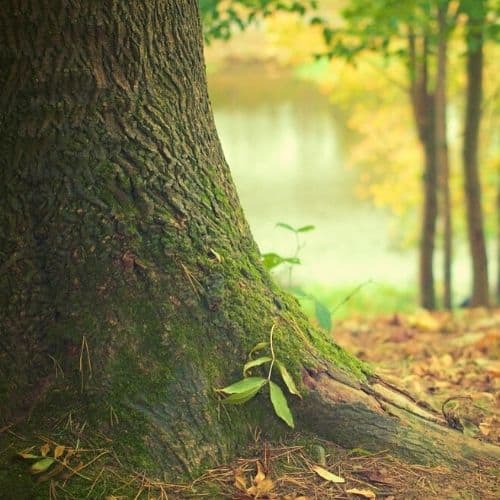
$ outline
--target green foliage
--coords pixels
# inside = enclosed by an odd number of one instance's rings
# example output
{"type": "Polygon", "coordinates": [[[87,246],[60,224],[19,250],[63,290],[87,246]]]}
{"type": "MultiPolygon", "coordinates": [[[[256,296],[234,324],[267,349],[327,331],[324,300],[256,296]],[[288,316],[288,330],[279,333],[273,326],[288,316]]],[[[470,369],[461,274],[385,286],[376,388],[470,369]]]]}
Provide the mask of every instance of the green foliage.
{"type": "Polygon", "coordinates": [[[278,254],[272,252],[270,253],[266,253],[261,255],[263,266],[269,271],[283,263],[287,263],[291,265],[298,265],[301,263],[299,257],[284,257],[278,254]]]}
{"type": "MultiPolygon", "coordinates": [[[[413,313],[418,299],[416,288],[399,289],[387,284],[371,282],[368,287],[350,286],[333,287],[317,286],[307,287],[304,293],[310,294],[316,297],[334,314],[337,320],[358,315],[367,316],[400,312],[413,313]]],[[[315,307],[312,301],[301,301],[306,314],[315,317],[315,307]]]]}
{"type": "MultiPolygon", "coordinates": [[[[392,57],[407,59],[409,53],[406,46],[409,36],[425,36],[432,45],[436,45],[438,36],[437,9],[440,4],[450,4],[449,0],[409,0],[404,2],[391,0],[350,0],[342,11],[343,25],[334,29],[324,22],[323,37],[329,49],[326,55],[331,58],[338,57],[351,62],[363,51],[372,51],[383,55],[387,58],[392,57]]],[[[458,11],[453,7],[448,10],[447,25],[450,32],[458,22],[458,13],[462,13],[475,22],[476,33],[481,33],[487,38],[497,42],[500,38],[500,25],[498,21],[500,14],[500,4],[494,0],[460,0],[458,11]]],[[[474,40],[469,40],[469,46],[474,40]]]]}
{"type": "Polygon", "coordinates": [[[332,323],[331,312],[323,303],[314,298],[315,314],[316,319],[317,319],[320,326],[328,332],[330,332],[332,327],[332,323]]]}
{"type": "Polygon", "coordinates": [[[273,333],[276,325],[272,326],[270,334],[269,342],[260,342],[251,350],[248,357],[250,359],[243,365],[243,372],[244,378],[228,386],[221,389],[216,389],[216,391],[225,396],[223,402],[227,404],[241,404],[245,403],[254,397],[264,386],[268,385],[270,399],[274,410],[277,416],[284,420],[287,425],[294,428],[294,421],[286,397],[281,389],[276,383],[271,380],[273,369],[276,365],[280,374],[282,380],[290,393],[300,397],[301,396],[290,374],[283,363],[276,359],[273,347],[273,333]],[[247,376],[248,371],[269,363],[270,365],[267,377],[255,376],[247,376]],[[267,348],[269,348],[271,355],[252,359],[252,354],[267,348]]]}
{"type": "MultiPolygon", "coordinates": [[[[294,227],[286,223],[278,222],[275,226],[281,228],[293,233],[295,236],[296,247],[293,256],[289,257],[285,257],[273,252],[262,254],[261,258],[264,266],[268,271],[284,263],[292,265],[297,265],[301,264],[300,260],[298,256],[303,244],[301,243],[299,234],[311,231],[315,229],[315,225],[307,225],[297,228],[294,227]]],[[[291,266],[290,268],[290,286],[291,284],[291,266]]]]}
{"type": "MultiPolygon", "coordinates": [[[[204,36],[207,43],[214,39],[220,39],[227,40],[237,31],[243,30],[255,22],[260,18],[264,18],[279,11],[295,13],[300,16],[304,16],[309,12],[314,12],[317,8],[317,0],[232,0],[228,2],[223,2],[220,0],[199,0],[200,9],[202,17],[204,29],[204,36]]],[[[314,16],[310,22],[317,23],[320,18],[314,16]]]]}
{"type": "Polygon", "coordinates": [[[279,386],[273,382],[269,381],[270,394],[270,398],[275,412],[289,427],[294,427],[294,421],[285,396],[283,392],[279,386]]]}
{"type": "Polygon", "coordinates": [[[299,288],[292,288],[292,282],[291,277],[293,265],[300,265],[301,263],[298,256],[304,245],[299,238],[301,234],[315,230],[315,225],[306,225],[296,228],[289,224],[282,222],[278,222],[275,226],[286,230],[294,234],[296,247],[293,257],[284,257],[273,252],[264,254],[261,256],[264,267],[269,271],[273,269],[281,264],[286,263],[290,264],[289,275],[289,287],[294,295],[300,298],[312,301],[315,307],[315,316],[320,326],[328,332],[331,330],[332,324],[331,314],[329,309],[312,295],[304,292],[299,288]]]}

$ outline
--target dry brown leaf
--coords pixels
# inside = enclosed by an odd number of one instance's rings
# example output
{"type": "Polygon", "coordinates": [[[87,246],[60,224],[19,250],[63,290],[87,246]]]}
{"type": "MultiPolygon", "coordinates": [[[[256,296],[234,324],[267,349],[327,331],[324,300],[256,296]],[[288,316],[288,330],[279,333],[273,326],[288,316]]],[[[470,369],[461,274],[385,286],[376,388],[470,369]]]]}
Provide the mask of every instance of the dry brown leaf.
{"type": "Polygon", "coordinates": [[[257,484],[263,481],[265,478],[266,477],[261,463],[259,462],[257,462],[257,473],[255,477],[254,478],[254,483],[257,484]]]}
{"type": "Polygon", "coordinates": [[[348,493],[354,495],[360,496],[364,498],[372,499],[376,499],[376,495],[375,494],[372,490],[366,489],[361,489],[353,488],[345,491],[348,493]]]}
{"type": "Polygon", "coordinates": [[[234,486],[241,491],[246,492],[247,490],[246,480],[242,470],[241,469],[237,469],[234,473],[234,486]]]}
{"type": "Polygon", "coordinates": [[[40,447],[40,451],[42,456],[45,457],[49,453],[50,449],[50,445],[47,443],[46,443],[40,447]]]}
{"type": "Polygon", "coordinates": [[[65,446],[63,445],[59,445],[55,448],[54,453],[54,458],[58,459],[58,458],[62,456],[65,450],[65,446]]]}
{"type": "Polygon", "coordinates": [[[264,496],[268,496],[271,491],[272,491],[274,487],[274,482],[270,479],[263,479],[263,480],[247,489],[246,493],[257,498],[263,497],[264,496]]]}

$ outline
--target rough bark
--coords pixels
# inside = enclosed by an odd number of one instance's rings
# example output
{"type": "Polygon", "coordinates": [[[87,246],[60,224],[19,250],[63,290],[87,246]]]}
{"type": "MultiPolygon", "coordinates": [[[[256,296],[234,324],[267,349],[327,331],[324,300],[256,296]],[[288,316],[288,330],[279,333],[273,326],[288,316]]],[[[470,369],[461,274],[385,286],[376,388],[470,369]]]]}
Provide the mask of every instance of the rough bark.
{"type": "MultiPolygon", "coordinates": [[[[261,266],[259,253],[246,224],[214,127],[204,76],[201,33],[196,1],[167,0],[147,2],[54,0],[46,2],[8,0],[0,8],[0,89],[0,322],[2,326],[0,350],[0,449],[11,450],[17,435],[30,431],[64,440],[67,415],[96,440],[103,439],[127,467],[176,479],[228,459],[251,439],[256,426],[273,438],[288,431],[275,417],[266,398],[260,395],[244,406],[222,408],[214,389],[238,379],[248,352],[258,342],[266,340],[275,324],[274,350],[300,384],[304,400],[291,400],[301,431],[310,430],[347,446],[357,443],[370,450],[385,449],[423,463],[455,462],[479,455],[495,455],[496,451],[449,430],[441,417],[369,373],[367,368],[309,325],[294,300],[277,289],[261,266]]],[[[0,483],[4,491],[21,491],[27,480],[0,466],[0,483]]]]}
{"type": "Polygon", "coordinates": [[[435,124],[436,128],[435,132],[437,149],[437,167],[439,174],[439,180],[441,199],[441,214],[443,230],[443,308],[452,309],[452,211],[449,178],[449,162],[447,138],[447,124],[446,111],[447,101],[446,92],[447,76],[446,72],[447,62],[447,43],[448,33],[447,18],[448,2],[438,4],[438,42],[435,99],[436,115],[435,124]]]}
{"type": "Polygon", "coordinates": [[[424,157],[423,188],[424,193],[419,251],[419,277],[420,305],[427,309],[435,309],[436,305],[433,264],[437,216],[438,212],[438,176],[436,152],[435,117],[435,96],[429,90],[428,59],[428,42],[426,37],[416,37],[410,28],[409,44],[410,97],[418,136],[423,149],[424,157]]]}
{"type": "Polygon", "coordinates": [[[482,28],[484,24],[485,9],[483,0],[478,0],[476,4],[468,14],[466,38],[467,44],[466,65],[467,83],[463,154],[464,184],[469,247],[472,264],[472,287],[471,306],[489,306],[489,289],[487,256],[483,222],[483,217],[481,199],[481,188],[478,157],[479,135],[482,95],[483,63],[483,37],[482,28]]]}

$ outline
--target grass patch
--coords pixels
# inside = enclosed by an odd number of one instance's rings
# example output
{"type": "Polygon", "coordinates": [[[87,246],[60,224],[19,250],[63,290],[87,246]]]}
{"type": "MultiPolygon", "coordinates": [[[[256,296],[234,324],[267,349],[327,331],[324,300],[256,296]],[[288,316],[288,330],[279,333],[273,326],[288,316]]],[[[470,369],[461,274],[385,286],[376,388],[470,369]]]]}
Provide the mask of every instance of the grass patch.
{"type": "MultiPolygon", "coordinates": [[[[323,304],[332,312],[333,322],[354,315],[360,315],[368,317],[381,314],[404,313],[412,313],[418,306],[418,294],[416,289],[410,288],[399,288],[386,284],[375,282],[368,282],[362,286],[358,284],[329,287],[322,285],[307,285],[302,288],[305,292],[323,304]]],[[[302,300],[303,310],[313,318],[315,314],[314,305],[310,300],[302,300]]]]}

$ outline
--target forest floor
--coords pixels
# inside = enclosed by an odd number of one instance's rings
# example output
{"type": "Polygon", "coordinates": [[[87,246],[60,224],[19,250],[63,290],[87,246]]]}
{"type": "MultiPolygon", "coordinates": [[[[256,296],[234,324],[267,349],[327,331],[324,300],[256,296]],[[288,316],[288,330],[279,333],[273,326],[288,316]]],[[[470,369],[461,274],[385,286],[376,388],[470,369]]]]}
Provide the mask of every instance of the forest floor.
{"type": "MultiPolygon", "coordinates": [[[[146,499],[189,499],[193,498],[249,500],[256,499],[295,500],[354,499],[468,499],[491,500],[500,498],[499,464],[484,462],[471,464],[466,468],[427,467],[404,462],[386,453],[373,454],[363,449],[347,450],[309,436],[298,435],[286,442],[270,444],[261,439],[257,433],[254,444],[242,458],[207,472],[190,484],[172,484],[125,472],[118,460],[102,468],[95,478],[86,475],[89,469],[108,456],[109,450],[92,449],[70,449],[46,439],[40,449],[43,456],[59,456],[60,460],[76,465],[63,470],[55,468],[38,475],[38,481],[48,485],[49,498],[77,498],[67,494],[63,483],[54,479],[58,473],[86,483],[88,491],[86,498],[103,498],[107,500],[146,499]],[[104,471],[122,486],[113,489],[113,495],[103,496],[98,493],[101,486],[105,489],[104,471]]],[[[476,309],[450,313],[418,311],[414,313],[371,316],[352,315],[336,322],[331,333],[336,342],[373,366],[376,372],[437,409],[456,428],[483,441],[500,444],[500,309],[487,311],[476,309]]],[[[20,457],[32,459],[33,446],[20,457]]],[[[51,463],[44,464],[45,458],[38,463],[44,472],[51,463]]]]}
{"type": "MultiPolygon", "coordinates": [[[[500,310],[486,310],[475,309],[451,313],[418,311],[412,314],[397,314],[371,317],[353,316],[336,323],[332,333],[336,342],[373,365],[378,373],[401,386],[442,412],[446,419],[466,433],[484,441],[500,444],[500,359],[500,310]]],[[[469,470],[411,465],[383,453],[374,455],[362,450],[345,450],[329,443],[301,444],[300,436],[296,442],[274,447],[257,441],[252,458],[239,459],[230,466],[210,471],[191,486],[203,496],[204,486],[214,482],[232,499],[270,498],[287,500],[367,498],[404,499],[500,499],[498,471],[492,463],[475,464],[469,470]]]]}

